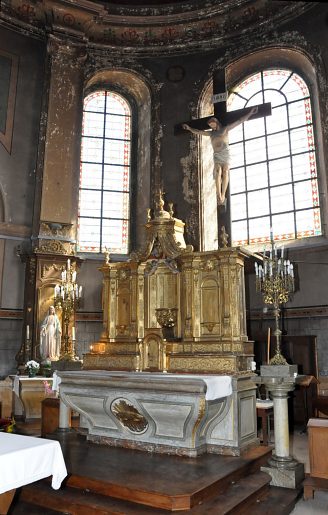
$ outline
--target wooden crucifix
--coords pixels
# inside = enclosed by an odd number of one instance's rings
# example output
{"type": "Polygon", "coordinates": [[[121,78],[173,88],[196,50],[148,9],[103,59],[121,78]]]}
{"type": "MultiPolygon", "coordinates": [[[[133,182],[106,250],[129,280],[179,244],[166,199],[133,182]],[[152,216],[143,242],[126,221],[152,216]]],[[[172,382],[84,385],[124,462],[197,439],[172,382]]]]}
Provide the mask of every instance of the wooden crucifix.
{"type": "Polygon", "coordinates": [[[213,150],[213,170],[216,183],[217,195],[217,200],[219,205],[226,205],[226,192],[229,181],[230,161],[228,135],[229,131],[241,123],[247,120],[271,115],[271,103],[266,103],[251,107],[227,112],[227,96],[224,72],[214,73],[213,82],[213,91],[214,115],[203,118],[193,120],[176,125],[175,130],[176,135],[189,131],[193,133],[210,137],[213,150]]]}

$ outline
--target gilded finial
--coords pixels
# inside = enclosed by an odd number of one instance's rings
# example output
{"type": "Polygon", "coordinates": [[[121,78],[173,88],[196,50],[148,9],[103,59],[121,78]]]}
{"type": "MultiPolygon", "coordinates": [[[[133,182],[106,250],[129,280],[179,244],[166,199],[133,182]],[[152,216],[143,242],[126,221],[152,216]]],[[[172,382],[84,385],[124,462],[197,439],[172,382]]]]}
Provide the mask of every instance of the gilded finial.
{"type": "Polygon", "coordinates": [[[173,218],[174,213],[173,208],[173,202],[169,202],[168,204],[170,217],[173,218]]]}
{"type": "Polygon", "coordinates": [[[228,245],[228,238],[229,236],[227,232],[226,234],[225,225],[221,226],[221,233],[220,238],[222,245],[223,248],[226,248],[228,245]]]}
{"type": "Polygon", "coordinates": [[[147,217],[147,221],[148,223],[151,219],[151,209],[149,208],[146,209],[147,217]]]}
{"type": "Polygon", "coordinates": [[[105,247],[104,255],[105,257],[105,264],[109,264],[110,260],[110,255],[109,251],[107,247],[105,247]]]}

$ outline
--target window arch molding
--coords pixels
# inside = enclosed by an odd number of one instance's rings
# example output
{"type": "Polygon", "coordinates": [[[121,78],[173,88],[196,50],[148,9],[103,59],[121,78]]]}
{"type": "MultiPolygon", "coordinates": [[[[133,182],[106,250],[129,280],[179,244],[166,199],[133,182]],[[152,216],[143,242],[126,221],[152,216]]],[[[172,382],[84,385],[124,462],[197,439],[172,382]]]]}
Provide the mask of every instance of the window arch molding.
{"type": "MultiPolygon", "coordinates": [[[[132,145],[131,148],[131,167],[130,188],[131,194],[130,229],[130,250],[142,244],[142,234],[136,229],[145,223],[145,214],[146,210],[149,206],[150,197],[151,175],[151,156],[150,152],[151,128],[151,92],[143,77],[139,76],[137,73],[121,69],[115,70],[103,70],[99,71],[89,78],[85,85],[83,98],[98,90],[106,90],[116,93],[125,99],[131,108],[132,121],[131,134],[132,145]]],[[[92,253],[87,253],[87,258],[92,257],[92,253]]],[[[122,259],[127,258],[127,255],[121,255],[122,259]]],[[[93,257],[97,257],[96,253],[93,257]]]]}
{"type": "MultiPolygon", "coordinates": [[[[299,75],[306,83],[309,89],[311,99],[317,162],[319,192],[321,208],[321,218],[323,231],[326,225],[328,216],[327,192],[327,180],[324,172],[325,168],[325,159],[323,151],[323,130],[321,122],[320,100],[320,94],[318,80],[318,70],[320,70],[320,65],[311,58],[303,51],[285,47],[273,47],[269,48],[264,48],[239,57],[232,62],[226,65],[226,81],[228,90],[241,82],[247,77],[265,69],[282,68],[290,69],[299,75]]],[[[205,116],[209,115],[208,108],[212,91],[212,80],[209,80],[204,87],[201,95],[199,104],[200,116],[205,116]]],[[[311,245],[322,242],[327,238],[323,236],[317,236],[306,239],[294,240],[291,245],[296,246],[311,245]]],[[[200,175],[200,188],[204,180],[205,175],[210,173],[208,166],[203,164],[200,175]]],[[[211,241],[207,241],[204,237],[205,232],[203,228],[203,248],[208,251],[215,242],[211,241]]],[[[204,149],[208,153],[208,149],[203,146],[209,143],[206,141],[201,144],[200,151],[201,155],[204,155],[204,149]]],[[[204,214],[202,212],[202,221],[201,226],[204,226],[204,214]]],[[[210,138],[203,138],[204,141],[210,138]]]]}

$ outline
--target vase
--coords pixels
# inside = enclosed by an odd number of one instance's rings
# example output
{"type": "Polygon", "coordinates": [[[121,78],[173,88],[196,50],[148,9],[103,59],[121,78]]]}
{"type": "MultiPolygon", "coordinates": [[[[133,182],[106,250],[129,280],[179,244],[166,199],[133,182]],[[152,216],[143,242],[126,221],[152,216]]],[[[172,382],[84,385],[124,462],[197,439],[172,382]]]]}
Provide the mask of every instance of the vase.
{"type": "Polygon", "coordinates": [[[29,368],[28,371],[28,375],[31,379],[31,377],[35,377],[37,373],[37,369],[33,368],[29,368]]]}

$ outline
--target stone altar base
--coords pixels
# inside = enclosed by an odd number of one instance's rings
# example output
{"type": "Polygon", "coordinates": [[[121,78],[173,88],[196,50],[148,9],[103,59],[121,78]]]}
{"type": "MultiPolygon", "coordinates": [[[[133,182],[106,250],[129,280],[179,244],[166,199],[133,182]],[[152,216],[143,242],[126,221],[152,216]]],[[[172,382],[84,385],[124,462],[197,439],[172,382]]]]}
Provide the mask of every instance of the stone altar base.
{"type": "Polygon", "coordinates": [[[81,415],[81,427],[86,428],[88,440],[113,446],[132,448],[159,453],[184,455],[194,457],[207,452],[239,456],[245,448],[258,443],[256,419],[256,387],[251,379],[252,375],[232,376],[204,376],[156,373],[119,372],[101,371],[58,371],[61,402],[81,415]],[[218,390],[213,392],[213,384],[218,385],[218,390]]]}

